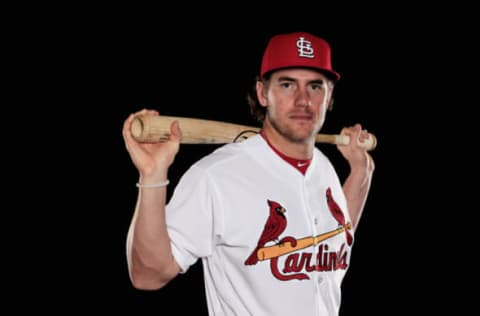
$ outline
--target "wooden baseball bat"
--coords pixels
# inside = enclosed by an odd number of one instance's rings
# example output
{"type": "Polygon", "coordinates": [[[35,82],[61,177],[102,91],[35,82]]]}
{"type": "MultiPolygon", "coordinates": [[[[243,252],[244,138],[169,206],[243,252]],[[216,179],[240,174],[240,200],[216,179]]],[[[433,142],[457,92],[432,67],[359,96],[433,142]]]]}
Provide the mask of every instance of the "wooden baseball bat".
{"type": "MultiPolygon", "coordinates": [[[[167,140],[170,133],[170,126],[173,121],[178,121],[182,132],[182,138],[181,143],[186,144],[221,144],[241,141],[259,132],[260,128],[256,127],[231,123],[212,120],[185,117],[153,115],[143,114],[145,115],[137,115],[132,122],[131,129],[132,136],[139,142],[159,142],[167,140]]],[[[316,143],[343,144],[345,145],[349,143],[349,137],[345,135],[333,134],[317,134],[316,139],[316,143]]],[[[369,133],[370,137],[362,145],[368,150],[372,150],[376,147],[377,141],[375,135],[369,133]]]]}

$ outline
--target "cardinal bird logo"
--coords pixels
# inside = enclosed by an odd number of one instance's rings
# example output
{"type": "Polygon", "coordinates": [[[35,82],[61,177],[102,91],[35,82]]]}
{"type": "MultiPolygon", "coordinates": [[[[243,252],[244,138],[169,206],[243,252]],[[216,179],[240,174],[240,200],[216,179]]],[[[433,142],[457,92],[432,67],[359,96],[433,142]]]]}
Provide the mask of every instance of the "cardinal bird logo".
{"type": "Polygon", "coordinates": [[[266,222],[262,233],[260,237],[256,247],[251,254],[245,261],[245,265],[255,265],[258,261],[257,253],[259,249],[263,247],[267,242],[272,241],[279,242],[278,236],[285,230],[287,222],[285,215],[286,209],[276,201],[267,200],[269,207],[269,215],[266,222]]]}
{"type": "Polygon", "coordinates": [[[344,214],[336,202],[333,198],[332,192],[330,187],[328,187],[326,191],[326,198],[328,207],[333,216],[337,221],[340,225],[345,227],[345,231],[348,245],[351,245],[353,241],[353,237],[350,232],[346,229],[346,223],[344,214]]]}

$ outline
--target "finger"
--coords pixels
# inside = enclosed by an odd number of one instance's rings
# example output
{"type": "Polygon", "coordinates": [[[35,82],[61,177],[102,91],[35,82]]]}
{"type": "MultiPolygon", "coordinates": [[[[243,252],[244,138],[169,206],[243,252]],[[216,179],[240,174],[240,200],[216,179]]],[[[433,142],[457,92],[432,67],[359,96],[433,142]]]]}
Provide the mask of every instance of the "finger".
{"type": "Polygon", "coordinates": [[[159,112],[156,110],[144,108],[134,113],[134,115],[159,115],[159,112]]]}
{"type": "Polygon", "coordinates": [[[130,140],[132,137],[130,129],[131,127],[132,122],[134,118],[135,114],[130,114],[126,120],[124,122],[122,132],[124,138],[130,140]]]}
{"type": "Polygon", "coordinates": [[[370,137],[370,135],[366,129],[364,130],[363,130],[360,132],[359,139],[363,141],[366,140],[368,140],[370,137]]]}

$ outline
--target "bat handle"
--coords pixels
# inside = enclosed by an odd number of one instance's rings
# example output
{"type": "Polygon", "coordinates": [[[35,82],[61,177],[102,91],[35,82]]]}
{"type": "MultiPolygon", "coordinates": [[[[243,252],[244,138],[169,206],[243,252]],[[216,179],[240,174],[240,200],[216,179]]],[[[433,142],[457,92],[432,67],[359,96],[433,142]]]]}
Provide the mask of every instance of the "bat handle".
{"type": "MultiPolygon", "coordinates": [[[[350,142],[350,138],[348,135],[334,134],[318,134],[316,138],[316,142],[319,143],[327,143],[341,145],[348,145],[350,142]]],[[[370,151],[374,150],[377,144],[377,139],[375,135],[370,133],[369,132],[369,137],[364,141],[360,143],[358,143],[368,151],[370,151]]]]}
{"type": "MultiPolygon", "coordinates": [[[[368,136],[369,136],[365,141],[358,143],[368,151],[374,150],[377,145],[377,137],[373,134],[369,133],[368,136]]],[[[334,144],[342,145],[346,145],[350,144],[350,137],[347,135],[343,135],[337,134],[339,135],[331,135],[335,137],[334,144]]]]}

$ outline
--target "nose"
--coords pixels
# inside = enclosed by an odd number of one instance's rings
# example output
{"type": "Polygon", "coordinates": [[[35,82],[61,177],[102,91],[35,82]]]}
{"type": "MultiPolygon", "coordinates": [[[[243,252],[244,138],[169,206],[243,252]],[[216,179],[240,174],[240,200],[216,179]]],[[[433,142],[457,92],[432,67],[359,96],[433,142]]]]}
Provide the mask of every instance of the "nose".
{"type": "Polygon", "coordinates": [[[301,87],[303,88],[298,89],[297,92],[296,101],[296,105],[300,107],[305,107],[313,105],[311,103],[310,95],[308,91],[308,89],[301,87]]]}

